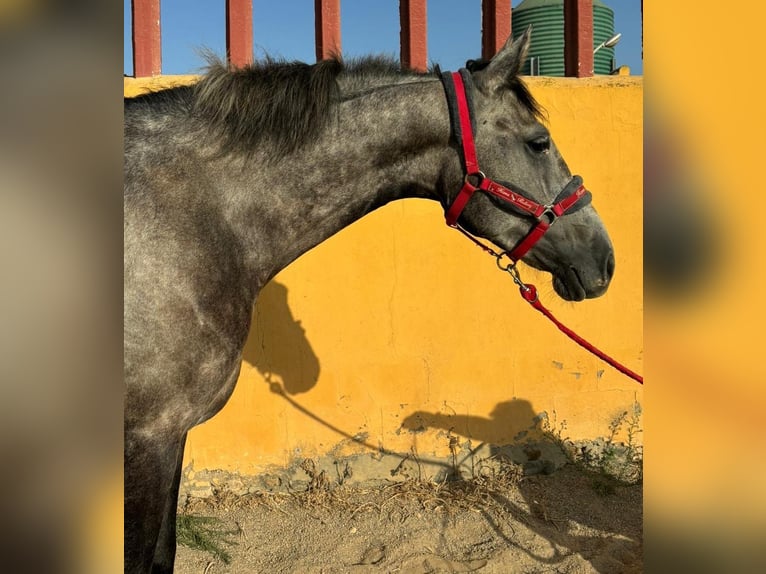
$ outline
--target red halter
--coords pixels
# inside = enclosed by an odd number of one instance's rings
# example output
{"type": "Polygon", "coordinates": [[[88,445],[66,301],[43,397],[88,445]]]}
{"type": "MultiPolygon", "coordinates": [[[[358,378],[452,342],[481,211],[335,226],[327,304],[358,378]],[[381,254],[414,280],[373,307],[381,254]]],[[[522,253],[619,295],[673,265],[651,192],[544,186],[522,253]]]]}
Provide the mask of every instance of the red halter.
{"type": "Polygon", "coordinates": [[[582,184],[582,179],[575,175],[550,205],[542,205],[486,177],[479,167],[474,144],[470,108],[462,75],[469,73],[465,70],[441,76],[447,96],[453,133],[461,145],[465,171],[464,183],[459,193],[446,211],[446,223],[460,231],[485,251],[496,257],[499,269],[508,272],[519,287],[523,298],[555,324],[557,328],[578,344],[638,383],[643,384],[643,377],[632,371],[591,344],[561,323],[539,300],[536,287],[521,280],[516,264],[541,238],[559,216],[579,210],[590,202],[591,194],[582,184]],[[524,215],[532,216],[537,219],[537,224],[509,251],[497,252],[476,239],[458,223],[458,218],[474,193],[479,190],[485,191],[508,203],[510,207],[524,215]],[[504,267],[501,259],[506,256],[512,261],[504,267]]]}
{"type": "Polygon", "coordinates": [[[462,147],[465,172],[464,183],[460,191],[446,212],[446,221],[448,225],[467,233],[458,223],[458,219],[474,192],[481,190],[491,194],[510,204],[513,209],[537,219],[537,223],[523,239],[506,254],[515,262],[522,258],[542,237],[558,217],[581,208],[588,204],[591,198],[590,193],[582,184],[582,179],[578,176],[574,176],[551,205],[542,205],[486,177],[480,169],[476,155],[469,104],[461,71],[441,76],[447,92],[452,121],[453,130],[462,147]]]}

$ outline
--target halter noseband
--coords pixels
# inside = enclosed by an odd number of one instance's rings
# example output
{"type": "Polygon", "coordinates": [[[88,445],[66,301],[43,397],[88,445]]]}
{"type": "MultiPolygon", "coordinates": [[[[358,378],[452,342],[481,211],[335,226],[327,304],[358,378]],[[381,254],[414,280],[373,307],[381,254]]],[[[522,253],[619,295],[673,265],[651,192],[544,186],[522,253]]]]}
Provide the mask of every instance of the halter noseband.
{"type": "Polygon", "coordinates": [[[465,174],[462,188],[445,213],[447,225],[457,229],[473,239],[471,235],[458,224],[458,219],[473,194],[480,190],[488,193],[507,203],[511,209],[525,216],[533,216],[537,221],[536,225],[509,251],[505,253],[514,263],[520,259],[536,244],[555,221],[564,214],[575,212],[591,202],[591,193],[584,187],[580,176],[574,176],[564,188],[550,204],[543,205],[487,177],[479,168],[473,136],[473,116],[466,86],[472,87],[469,71],[462,69],[458,72],[446,72],[440,75],[447,98],[450,117],[452,134],[461,147],[465,174]]]}

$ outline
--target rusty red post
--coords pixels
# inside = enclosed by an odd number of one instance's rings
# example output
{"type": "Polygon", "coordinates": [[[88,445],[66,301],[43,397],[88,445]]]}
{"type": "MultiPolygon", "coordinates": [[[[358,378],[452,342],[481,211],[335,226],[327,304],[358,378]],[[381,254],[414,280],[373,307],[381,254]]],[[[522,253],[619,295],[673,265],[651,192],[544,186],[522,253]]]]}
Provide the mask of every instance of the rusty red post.
{"type": "Polygon", "coordinates": [[[511,33],[511,4],[510,0],[482,0],[482,58],[487,59],[491,59],[500,49],[508,37],[511,33]]]}
{"type": "Polygon", "coordinates": [[[315,0],[315,27],[316,57],[318,61],[329,58],[335,55],[340,56],[341,52],[340,2],[340,0],[315,0]]]}
{"type": "Polygon", "coordinates": [[[139,77],[155,76],[161,74],[161,48],[160,15],[160,0],[132,0],[132,33],[133,55],[133,76],[139,77]]]}
{"type": "Polygon", "coordinates": [[[228,64],[232,68],[245,67],[253,62],[253,25],[252,0],[226,0],[226,40],[228,64]]]}
{"type": "Polygon", "coordinates": [[[427,13],[426,0],[400,0],[400,55],[402,68],[423,71],[427,71],[427,13]]]}
{"type": "Polygon", "coordinates": [[[564,0],[565,55],[565,75],[571,77],[589,77],[594,75],[593,34],[593,0],[564,0]]]}

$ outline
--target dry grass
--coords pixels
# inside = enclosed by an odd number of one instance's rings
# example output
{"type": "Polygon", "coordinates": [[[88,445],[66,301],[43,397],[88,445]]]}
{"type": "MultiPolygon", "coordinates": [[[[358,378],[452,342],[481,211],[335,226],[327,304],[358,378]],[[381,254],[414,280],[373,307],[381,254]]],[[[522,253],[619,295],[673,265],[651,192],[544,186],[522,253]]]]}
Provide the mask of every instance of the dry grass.
{"type": "Polygon", "coordinates": [[[329,480],[326,471],[318,471],[316,462],[310,459],[303,460],[301,467],[309,479],[305,489],[286,493],[262,492],[237,495],[225,490],[217,492],[214,497],[206,499],[189,499],[182,510],[184,515],[198,514],[209,508],[224,509],[252,508],[261,507],[290,516],[292,508],[307,512],[316,518],[340,513],[352,517],[362,513],[376,513],[380,518],[396,516],[396,520],[402,522],[419,512],[442,512],[449,516],[468,510],[479,510],[490,511],[499,509],[502,505],[498,500],[507,499],[522,477],[522,471],[519,466],[498,457],[492,457],[478,462],[475,468],[475,477],[468,479],[456,479],[439,482],[424,477],[408,477],[385,484],[368,487],[347,485],[329,480]]]}

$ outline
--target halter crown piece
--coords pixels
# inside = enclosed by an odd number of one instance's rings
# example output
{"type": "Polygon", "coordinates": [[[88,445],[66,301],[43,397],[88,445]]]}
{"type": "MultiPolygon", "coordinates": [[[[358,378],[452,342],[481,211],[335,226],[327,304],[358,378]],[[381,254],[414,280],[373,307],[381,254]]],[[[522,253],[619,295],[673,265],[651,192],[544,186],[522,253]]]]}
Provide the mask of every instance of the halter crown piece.
{"type": "Polygon", "coordinates": [[[461,147],[464,170],[464,183],[460,191],[446,212],[446,221],[449,226],[457,228],[466,233],[458,223],[458,219],[473,194],[480,190],[495,196],[508,204],[510,208],[522,215],[534,217],[538,222],[530,231],[515,247],[505,254],[514,262],[518,261],[534,246],[557,219],[568,212],[572,213],[584,207],[591,202],[592,195],[583,185],[581,176],[574,176],[550,205],[543,205],[508,187],[485,176],[478,164],[473,136],[474,129],[471,102],[466,91],[472,89],[470,74],[465,68],[458,72],[445,72],[441,76],[447,98],[453,135],[461,147]]]}
{"type": "Polygon", "coordinates": [[[497,258],[498,266],[509,273],[519,287],[522,297],[548,318],[571,339],[627,376],[643,385],[643,378],[601,351],[558,321],[539,300],[535,286],[522,281],[516,267],[517,262],[537,243],[556,220],[563,215],[575,212],[589,204],[592,199],[591,193],[585,188],[581,176],[574,176],[550,204],[540,204],[508,186],[488,178],[479,168],[473,136],[475,126],[468,92],[474,88],[468,70],[462,69],[458,72],[445,72],[440,75],[446,94],[450,117],[452,134],[461,149],[464,169],[464,183],[458,194],[446,210],[445,215],[447,225],[458,230],[483,249],[497,258]],[[528,233],[509,251],[497,252],[476,239],[458,223],[459,217],[473,195],[477,191],[486,192],[504,201],[513,210],[521,215],[534,218],[537,222],[528,233]],[[500,262],[505,255],[512,261],[504,267],[500,262]]]}

